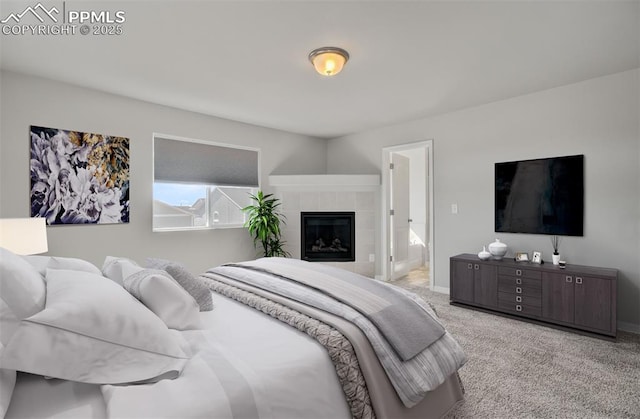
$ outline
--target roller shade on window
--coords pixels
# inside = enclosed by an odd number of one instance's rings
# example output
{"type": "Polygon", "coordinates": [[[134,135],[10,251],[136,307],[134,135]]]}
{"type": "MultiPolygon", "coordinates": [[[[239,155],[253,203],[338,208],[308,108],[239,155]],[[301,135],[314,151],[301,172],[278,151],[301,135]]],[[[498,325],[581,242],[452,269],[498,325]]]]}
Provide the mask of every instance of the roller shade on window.
{"type": "Polygon", "coordinates": [[[258,163],[258,151],[195,142],[165,139],[160,137],[154,137],[154,181],[159,182],[177,182],[211,184],[229,186],[259,187],[258,163]]]}

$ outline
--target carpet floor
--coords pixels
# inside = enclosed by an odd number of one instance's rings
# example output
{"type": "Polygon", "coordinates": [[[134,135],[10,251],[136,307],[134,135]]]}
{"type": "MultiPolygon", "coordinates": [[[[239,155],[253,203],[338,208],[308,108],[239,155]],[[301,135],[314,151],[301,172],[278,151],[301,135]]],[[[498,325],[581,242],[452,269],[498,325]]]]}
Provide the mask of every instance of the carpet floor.
{"type": "Polygon", "coordinates": [[[419,294],[434,306],[444,325],[463,347],[469,359],[459,372],[466,391],[465,401],[450,412],[449,418],[640,418],[640,335],[619,331],[617,342],[611,342],[449,305],[449,296],[415,286],[401,280],[393,283],[419,294]]]}

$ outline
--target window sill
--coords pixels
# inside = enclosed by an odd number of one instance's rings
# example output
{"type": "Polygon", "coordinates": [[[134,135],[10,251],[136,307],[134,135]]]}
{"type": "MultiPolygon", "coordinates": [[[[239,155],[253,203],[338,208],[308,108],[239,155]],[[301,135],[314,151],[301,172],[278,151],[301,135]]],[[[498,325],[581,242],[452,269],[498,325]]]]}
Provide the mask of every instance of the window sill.
{"type": "Polygon", "coordinates": [[[183,231],[195,231],[212,230],[235,229],[244,228],[244,225],[241,224],[237,225],[220,225],[205,227],[179,227],[157,228],[153,228],[151,232],[158,233],[170,232],[183,231]]]}

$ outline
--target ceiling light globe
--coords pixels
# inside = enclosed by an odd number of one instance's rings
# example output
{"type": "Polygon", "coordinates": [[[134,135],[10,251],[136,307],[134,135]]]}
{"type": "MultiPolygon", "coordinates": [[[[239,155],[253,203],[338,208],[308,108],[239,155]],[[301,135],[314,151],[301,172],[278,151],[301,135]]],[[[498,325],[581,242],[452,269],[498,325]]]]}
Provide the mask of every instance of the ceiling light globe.
{"type": "Polygon", "coordinates": [[[309,55],[309,59],[318,73],[324,76],[334,76],[340,72],[349,58],[348,52],[343,49],[335,47],[324,47],[313,50],[309,55]]]}

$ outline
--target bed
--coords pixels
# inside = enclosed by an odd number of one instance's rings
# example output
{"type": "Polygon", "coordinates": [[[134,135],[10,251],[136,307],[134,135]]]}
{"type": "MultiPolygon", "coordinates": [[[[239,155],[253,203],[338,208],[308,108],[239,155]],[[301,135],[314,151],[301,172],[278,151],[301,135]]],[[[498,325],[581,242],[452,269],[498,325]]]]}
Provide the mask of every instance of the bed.
{"type": "Polygon", "coordinates": [[[126,258],[107,258],[102,270],[80,259],[37,256],[18,256],[0,248],[0,345],[0,417],[13,418],[153,418],[165,417],[256,418],[415,418],[441,417],[464,398],[457,371],[466,361],[463,351],[445,330],[423,349],[399,336],[380,335],[380,329],[402,329],[401,322],[411,325],[405,333],[422,336],[411,315],[435,317],[430,307],[412,294],[381,282],[383,288],[368,289],[370,280],[338,269],[306,262],[272,258],[215,267],[199,276],[193,276],[182,266],[172,261],[149,259],[145,268],[126,258]],[[398,323],[368,315],[367,306],[353,308],[337,296],[350,295],[364,283],[360,304],[369,305],[391,290],[393,298],[402,298],[418,309],[413,313],[398,313],[399,304],[386,304],[398,323]],[[332,286],[318,285],[315,280],[332,286]]]}

